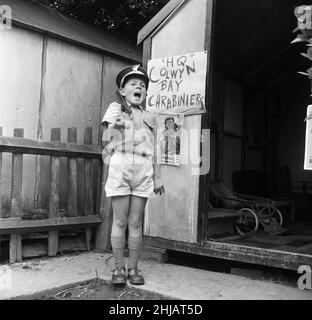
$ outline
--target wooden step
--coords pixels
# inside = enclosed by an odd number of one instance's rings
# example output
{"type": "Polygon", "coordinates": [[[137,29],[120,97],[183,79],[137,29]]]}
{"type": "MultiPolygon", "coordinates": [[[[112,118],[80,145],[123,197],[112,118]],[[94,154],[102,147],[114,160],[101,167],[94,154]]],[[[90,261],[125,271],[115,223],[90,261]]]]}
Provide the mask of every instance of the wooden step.
{"type": "Polygon", "coordinates": [[[145,246],[143,245],[142,249],[141,256],[143,259],[152,260],[154,260],[161,263],[165,263],[168,262],[168,251],[167,249],[154,247],[149,246],[145,246]]]}

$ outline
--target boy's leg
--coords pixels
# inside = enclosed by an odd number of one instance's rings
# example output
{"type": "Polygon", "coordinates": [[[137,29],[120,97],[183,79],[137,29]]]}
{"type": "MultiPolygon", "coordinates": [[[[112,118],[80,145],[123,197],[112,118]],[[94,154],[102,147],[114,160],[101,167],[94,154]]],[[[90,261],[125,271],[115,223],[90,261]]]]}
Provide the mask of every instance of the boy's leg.
{"type": "Polygon", "coordinates": [[[125,267],[124,258],[125,236],[125,233],[127,226],[129,210],[130,200],[130,196],[112,196],[113,217],[113,221],[111,235],[111,241],[114,258],[114,263],[115,267],[125,267]]]}
{"type": "Polygon", "coordinates": [[[140,197],[132,195],[131,198],[130,205],[129,220],[128,224],[129,230],[128,244],[129,252],[129,263],[128,268],[130,269],[138,267],[138,263],[140,251],[142,246],[142,225],[144,210],[148,199],[144,197],[140,197]]]}

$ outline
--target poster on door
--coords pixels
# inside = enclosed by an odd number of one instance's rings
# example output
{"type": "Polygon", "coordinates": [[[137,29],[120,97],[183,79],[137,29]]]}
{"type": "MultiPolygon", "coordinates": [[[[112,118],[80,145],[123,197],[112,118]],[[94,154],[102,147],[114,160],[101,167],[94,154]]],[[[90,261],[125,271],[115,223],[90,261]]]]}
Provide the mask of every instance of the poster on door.
{"type": "Polygon", "coordinates": [[[304,168],[304,170],[312,170],[312,105],[309,105],[307,108],[307,116],[305,120],[306,124],[306,128],[305,147],[304,168]]]}
{"type": "Polygon", "coordinates": [[[150,60],[148,61],[147,68],[150,81],[146,103],[146,109],[153,112],[174,113],[197,114],[206,113],[205,102],[206,76],[207,70],[207,51],[198,52],[150,60]]]}
{"type": "Polygon", "coordinates": [[[184,118],[184,114],[166,113],[159,113],[158,115],[157,122],[158,134],[160,146],[160,152],[161,164],[171,165],[176,166],[180,166],[181,160],[181,147],[183,127],[184,118]]]}

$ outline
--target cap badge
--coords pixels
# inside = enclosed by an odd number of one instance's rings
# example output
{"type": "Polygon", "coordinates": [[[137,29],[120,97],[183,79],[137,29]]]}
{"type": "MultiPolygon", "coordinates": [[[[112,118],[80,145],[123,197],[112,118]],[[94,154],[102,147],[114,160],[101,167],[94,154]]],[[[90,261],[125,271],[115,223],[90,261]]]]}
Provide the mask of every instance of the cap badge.
{"type": "Polygon", "coordinates": [[[135,65],[132,67],[133,71],[138,71],[138,68],[141,66],[139,65],[135,65]]]}

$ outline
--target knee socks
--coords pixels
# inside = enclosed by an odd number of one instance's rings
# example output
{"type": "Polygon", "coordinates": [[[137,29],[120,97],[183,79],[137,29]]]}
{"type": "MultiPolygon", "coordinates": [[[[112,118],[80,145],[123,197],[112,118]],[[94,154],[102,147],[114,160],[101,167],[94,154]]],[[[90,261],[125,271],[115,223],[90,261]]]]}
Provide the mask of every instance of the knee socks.
{"type": "Polygon", "coordinates": [[[138,263],[140,251],[142,246],[142,236],[137,238],[131,237],[129,235],[128,239],[129,257],[129,263],[128,268],[136,268],[138,267],[138,263]]]}
{"type": "Polygon", "coordinates": [[[125,266],[124,257],[125,237],[124,236],[122,237],[111,236],[111,242],[114,258],[114,264],[115,268],[119,267],[123,267],[125,266]]]}

